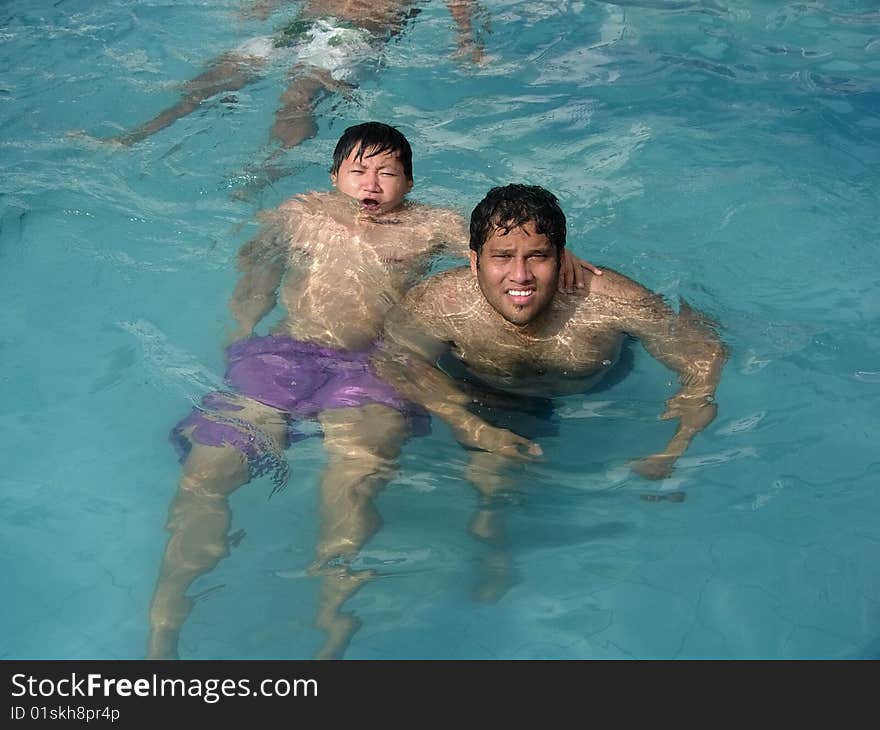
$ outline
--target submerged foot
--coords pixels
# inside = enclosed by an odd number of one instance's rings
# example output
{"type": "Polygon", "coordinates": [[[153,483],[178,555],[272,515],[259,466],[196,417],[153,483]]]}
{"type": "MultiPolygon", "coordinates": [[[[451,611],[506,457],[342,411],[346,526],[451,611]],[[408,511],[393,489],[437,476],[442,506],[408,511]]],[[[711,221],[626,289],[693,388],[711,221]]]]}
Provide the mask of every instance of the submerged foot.
{"type": "Polygon", "coordinates": [[[353,572],[345,568],[336,568],[324,571],[324,580],[321,587],[319,612],[314,623],[326,633],[326,639],[315,655],[314,659],[341,659],[353,636],[362,625],[362,621],[354,614],[341,612],[341,606],[365,583],[375,578],[377,574],[373,569],[353,572]]]}
{"type": "Polygon", "coordinates": [[[152,629],[149,636],[146,657],[147,659],[156,660],[179,659],[178,650],[179,631],[171,629],[152,629]]]}
{"type": "Polygon", "coordinates": [[[519,580],[513,562],[507,552],[494,552],[483,559],[482,574],[472,593],[472,598],[475,602],[484,603],[497,603],[519,580]]]}
{"type": "Polygon", "coordinates": [[[469,524],[469,532],[475,537],[484,541],[492,541],[500,537],[501,533],[501,526],[499,516],[494,510],[480,509],[473,516],[469,524]]]}
{"type": "Polygon", "coordinates": [[[104,138],[96,137],[89,134],[82,130],[72,130],[65,133],[66,137],[88,143],[108,147],[122,148],[131,146],[132,142],[126,141],[125,135],[104,138]]]}
{"type": "Polygon", "coordinates": [[[362,620],[352,614],[336,614],[331,624],[320,627],[326,632],[326,638],[324,643],[314,655],[314,659],[319,660],[342,659],[349,645],[352,638],[362,625],[362,620]]]}

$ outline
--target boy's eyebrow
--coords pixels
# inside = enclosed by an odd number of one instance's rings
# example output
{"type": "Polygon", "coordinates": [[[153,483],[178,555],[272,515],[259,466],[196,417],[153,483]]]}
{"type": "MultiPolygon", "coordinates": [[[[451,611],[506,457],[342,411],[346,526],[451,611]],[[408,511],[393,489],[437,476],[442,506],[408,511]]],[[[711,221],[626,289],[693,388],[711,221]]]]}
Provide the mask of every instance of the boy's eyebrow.
{"type": "MultiPolygon", "coordinates": [[[[402,167],[402,165],[396,157],[394,159],[380,163],[377,168],[381,169],[391,167],[396,167],[399,163],[402,167]]],[[[364,161],[364,158],[360,157],[356,157],[351,161],[350,165],[366,166],[367,162],[364,161]]]]}
{"type": "MultiPolygon", "coordinates": [[[[374,169],[378,171],[385,171],[402,172],[398,166],[391,164],[382,164],[374,168],[374,169]]],[[[352,162],[350,166],[352,168],[366,169],[367,167],[366,163],[356,162],[352,162]]]]}

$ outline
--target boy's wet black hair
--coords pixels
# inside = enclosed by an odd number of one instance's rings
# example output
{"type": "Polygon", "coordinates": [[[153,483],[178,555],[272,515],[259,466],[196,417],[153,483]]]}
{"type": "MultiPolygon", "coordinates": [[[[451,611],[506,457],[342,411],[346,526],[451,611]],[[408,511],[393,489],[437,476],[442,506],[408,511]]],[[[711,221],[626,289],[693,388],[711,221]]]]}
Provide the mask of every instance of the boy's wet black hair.
{"type": "Polygon", "coordinates": [[[361,160],[365,154],[370,157],[387,152],[396,154],[401,162],[407,180],[412,181],[412,152],[410,144],[404,135],[394,127],[383,123],[372,121],[348,127],[338,141],[334,152],[331,173],[337,174],[342,163],[348,158],[352,151],[356,149],[356,159],[361,160]]]}
{"type": "Polygon", "coordinates": [[[540,186],[515,184],[492,188],[473,210],[470,222],[470,248],[480,255],[484,244],[496,229],[502,229],[505,233],[530,221],[534,223],[537,233],[546,235],[556,250],[558,259],[561,260],[566,241],[566,219],[555,195],[540,186]]]}

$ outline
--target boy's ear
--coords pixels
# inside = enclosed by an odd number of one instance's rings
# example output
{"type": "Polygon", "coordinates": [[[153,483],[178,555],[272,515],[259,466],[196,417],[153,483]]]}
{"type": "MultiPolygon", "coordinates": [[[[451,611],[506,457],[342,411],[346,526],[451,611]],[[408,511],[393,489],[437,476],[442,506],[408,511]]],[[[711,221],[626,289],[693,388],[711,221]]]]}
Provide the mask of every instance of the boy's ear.
{"type": "Polygon", "coordinates": [[[330,175],[331,183],[335,188],[338,178],[337,173],[331,172],[330,175]]]}
{"type": "Polygon", "coordinates": [[[471,249],[469,252],[470,263],[470,267],[473,274],[477,276],[478,262],[478,256],[477,252],[471,249]]]}

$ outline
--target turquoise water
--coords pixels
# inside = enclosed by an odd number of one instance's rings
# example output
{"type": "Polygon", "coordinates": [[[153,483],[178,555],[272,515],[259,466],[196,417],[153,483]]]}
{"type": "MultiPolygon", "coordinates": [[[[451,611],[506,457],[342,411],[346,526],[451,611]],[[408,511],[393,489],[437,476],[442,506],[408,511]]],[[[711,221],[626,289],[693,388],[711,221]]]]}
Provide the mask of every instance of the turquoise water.
{"type": "MultiPolygon", "coordinates": [[[[3,658],[141,658],[149,603],[166,537],[164,521],[180,470],[166,432],[203,393],[220,383],[235,251],[253,231],[254,214],[300,191],[327,187],[327,166],[337,137],[348,124],[375,118],[396,124],[414,144],[417,199],[469,210],[491,185],[514,181],[542,184],[558,194],[569,217],[571,247],[589,260],[619,269],[673,300],[684,298],[719,321],[732,354],[718,392],[719,417],[692,445],[671,479],[649,484],[628,471],[626,463],[665,444],[674,426],[657,419],[674,378],[638,347],[631,375],[608,389],[559,404],[560,437],[544,439],[545,462],[524,469],[520,499],[503,509],[516,583],[493,604],[472,600],[492,553],[465,529],[476,501],[461,475],[465,456],[441,423],[432,437],[408,443],[396,478],[377,501],[386,524],[357,561],[380,574],[345,605],[364,623],[346,652],[348,658],[875,658],[880,656],[880,463],[876,446],[880,391],[880,310],[877,223],[880,159],[880,13],[875,2],[553,2],[486,1],[488,65],[476,70],[452,61],[453,28],[443,2],[429,2],[351,99],[322,104],[317,134],[284,158],[293,174],[242,200],[265,145],[285,71],[279,67],[226,103],[216,101],[131,150],[116,150],[67,135],[71,129],[106,136],[145,120],[176,98],[176,85],[198,72],[206,59],[270,29],[277,20],[241,20],[238,3],[10,0],[0,7],[0,312],[2,470],[0,508],[4,594],[0,651],[3,658]],[[682,503],[643,501],[641,493],[686,491],[682,503]]],[[[316,481],[324,458],[317,438],[290,448],[291,485],[270,499],[268,480],[257,480],[232,495],[233,527],[246,537],[191,593],[204,593],[183,631],[179,650],[184,658],[306,658],[322,641],[313,621],[319,586],[305,573],[316,535],[316,481]]]]}

